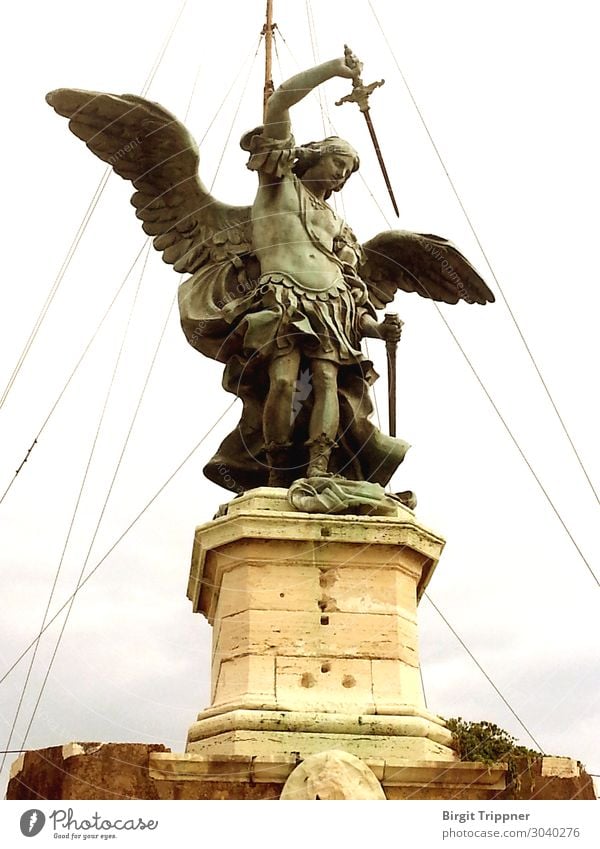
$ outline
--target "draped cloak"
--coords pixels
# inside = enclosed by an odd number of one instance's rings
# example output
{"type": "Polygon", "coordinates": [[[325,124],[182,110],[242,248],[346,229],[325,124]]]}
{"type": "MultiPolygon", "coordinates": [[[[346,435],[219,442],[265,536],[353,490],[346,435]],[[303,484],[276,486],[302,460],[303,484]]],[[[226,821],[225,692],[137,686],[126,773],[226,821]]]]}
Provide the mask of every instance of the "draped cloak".
{"type": "MultiPolygon", "coordinates": [[[[366,287],[311,230],[308,212],[309,194],[292,170],[297,154],[293,139],[272,140],[257,131],[251,136],[248,168],[293,181],[298,198],[298,213],[307,232],[307,239],[340,267],[340,278],[328,293],[307,291],[285,273],[262,275],[256,256],[224,241],[222,251],[212,252],[213,261],[191,276],[179,287],[179,305],[182,328],[190,345],[205,355],[225,364],[223,387],[241,399],[243,405],[240,421],[205,467],[204,474],[214,483],[237,493],[268,484],[269,471],[263,435],[263,409],[269,387],[268,366],[272,358],[288,350],[292,339],[302,352],[301,373],[307,369],[312,358],[332,359],[338,364],[339,430],[329,469],[353,480],[366,480],[386,485],[410,446],[402,440],[385,435],[370,420],[373,410],[368,389],[377,377],[371,362],[360,351],[359,319],[364,312],[377,314],[368,300],[366,287]]],[[[304,476],[308,462],[308,429],[313,393],[309,383],[298,387],[289,464],[293,480],[304,476]]],[[[340,238],[358,253],[362,250],[349,228],[340,221],[340,238]]]]}

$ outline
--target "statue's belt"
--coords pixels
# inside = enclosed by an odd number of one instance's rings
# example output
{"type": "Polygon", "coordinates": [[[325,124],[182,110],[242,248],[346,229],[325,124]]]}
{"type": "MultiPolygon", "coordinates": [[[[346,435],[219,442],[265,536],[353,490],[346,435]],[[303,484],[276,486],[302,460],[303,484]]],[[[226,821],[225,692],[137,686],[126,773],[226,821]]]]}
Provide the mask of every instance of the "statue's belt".
{"type": "Polygon", "coordinates": [[[339,298],[341,294],[348,292],[348,286],[342,277],[338,278],[326,288],[322,289],[317,289],[309,288],[298,281],[290,274],[283,272],[268,272],[260,276],[258,283],[257,291],[262,294],[267,294],[271,285],[281,285],[295,292],[300,298],[315,301],[325,301],[339,298]]]}

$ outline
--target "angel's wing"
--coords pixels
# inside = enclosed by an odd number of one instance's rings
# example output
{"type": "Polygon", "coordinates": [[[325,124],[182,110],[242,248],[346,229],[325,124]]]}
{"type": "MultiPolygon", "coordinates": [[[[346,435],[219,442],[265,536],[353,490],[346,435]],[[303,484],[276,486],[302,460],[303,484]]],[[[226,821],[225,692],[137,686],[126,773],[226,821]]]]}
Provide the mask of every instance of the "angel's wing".
{"type": "Polygon", "coordinates": [[[359,269],[360,277],[365,281],[372,301],[377,309],[381,309],[393,300],[396,291],[415,292],[424,297],[455,305],[459,300],[481,304],[494,302],[494,295],[470,263],[452,243],[438,236],[397,230],[382,232],[362,246],[365,253],[365,260],[359,269]]]}
{"type": "Polygon", "coordinates": [[[173,265],[177,272],[192,273],[209,262],[220,262],[232,256],[242,256],[251,252],[250,207],[231,206],[217,201],[204,186],[198,175],[199,156],[196,143],[183,124],[160,105],[130,94],[120,96],[72,89],[57,89],[46,96],[47,102],[61,115],[68,118],[71,131],[83,141],[94,154],[112,166],[115,172],[132,183],[137,190],[131,200],[147,234],[155,237],[153,243],[156,249],[163,252],[164,261],[173,265]]]}

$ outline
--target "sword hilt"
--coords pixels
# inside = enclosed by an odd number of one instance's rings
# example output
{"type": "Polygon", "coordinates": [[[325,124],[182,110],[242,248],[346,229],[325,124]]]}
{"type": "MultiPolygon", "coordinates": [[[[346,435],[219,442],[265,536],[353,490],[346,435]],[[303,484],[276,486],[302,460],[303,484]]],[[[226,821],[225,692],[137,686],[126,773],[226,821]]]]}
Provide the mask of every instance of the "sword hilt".
{"type": "Polygon", "coordinates": [[[361,62],[357,60],[348,45],[344,45],[344,54],[346,58],[348,67],[352,70],[357,69],[359,73],[352,79],[352,92],[334,103],[337,106],[351,102],[356,102],[361,112],[367,112],[369,108],[368,99],[374,90],[385,83],[384,79],[365,85],[360,75],[363,66],[361,62]],[[348,62],[348,57],[353,57],[353,65],[348,62]]]}
{"type": "MultiPolygon", "coordinates": [[[[383,320],[383,324],[388,326],[392,325],[399,328],[400,334],[404,323],[397,314],[386,313],[383,320]]],[[[397,346],[399,340],[386,340],[386,347],[389,350],[395,350],[395,346],[397,346]]]]}
{"type": "Polygon", "coordinates": [[[346,67],[351,71],[353,87],[352,92],[336,102],[337,106],[350,102],[356,102],[361,112],[364,116],[386,185],[395,213],[399,218],[399,211],[386,167],[371,118],[368,99],[374,90],[384,84],[384,79],[365,85],[360,75],[362,71],[362,64],[346,44],[345,46],[345,59],[346,67]]]}

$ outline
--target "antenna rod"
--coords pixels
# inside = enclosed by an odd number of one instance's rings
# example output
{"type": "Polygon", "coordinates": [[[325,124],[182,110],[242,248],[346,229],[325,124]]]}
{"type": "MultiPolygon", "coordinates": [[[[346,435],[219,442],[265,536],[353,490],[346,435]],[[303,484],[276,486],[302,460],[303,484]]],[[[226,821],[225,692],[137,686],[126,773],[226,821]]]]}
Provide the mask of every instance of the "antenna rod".
{"type": "Polygon", "coordinates": [[[273,31],[275,26],[272,21],[273,13],[273,5],[272,0],[267,0],[266,7],[266,22],[262,29],[262,33],[265,37],[265,80],[263,98],[263,121],[266,121],[266,117],[267,101],[274,90],[274,86],[272,78],[272,43],[273,31]]]}

